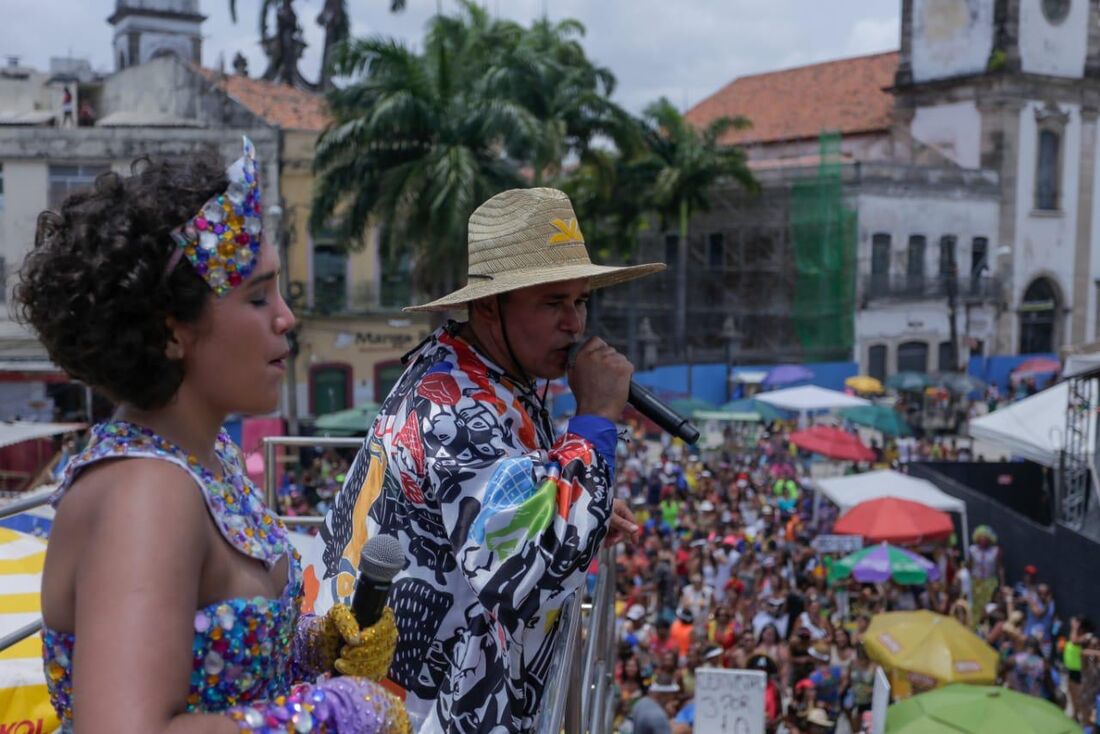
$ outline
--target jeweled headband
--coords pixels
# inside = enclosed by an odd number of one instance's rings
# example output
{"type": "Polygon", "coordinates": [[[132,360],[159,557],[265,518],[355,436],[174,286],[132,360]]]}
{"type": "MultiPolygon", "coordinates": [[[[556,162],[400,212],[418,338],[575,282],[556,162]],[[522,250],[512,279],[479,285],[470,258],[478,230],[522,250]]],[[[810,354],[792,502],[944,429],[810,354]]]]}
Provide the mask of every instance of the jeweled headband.
{"type": "Polygon", "coordinates": [[[261,242],[262,209],[258,167],[253,143],[245,136],[243,142],[243,156],[227,167],[228,186],[225,192],[209,199],[194,217],[173,231],[172,236],[178,247],[168,263],[166,273],[171,272],[183,255],[219,297],[224,295],[247,278],[256,265],[261,242]]]}

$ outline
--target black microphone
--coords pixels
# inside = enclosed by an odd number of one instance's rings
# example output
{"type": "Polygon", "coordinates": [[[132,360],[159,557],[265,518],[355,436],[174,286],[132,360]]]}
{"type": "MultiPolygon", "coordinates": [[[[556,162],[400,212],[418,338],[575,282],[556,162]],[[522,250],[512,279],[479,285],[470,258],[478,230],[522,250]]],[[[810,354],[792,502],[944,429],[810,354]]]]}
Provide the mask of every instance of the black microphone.
{"type": "MultiPolygon", "coordinates": [[[[652,421],[665,431],[689,444],[695,444],[699,438],[700,434],[697,428],[646,388],[631,380],[629,387],[628,403],[644,416],[652,421]]],[[[574,365],[577,352],[587,343],[587,339],[574,343],[568,350],[567,365],[570,370],[574,365]]]]}
{"type": "Polygon", "coordinates": [[[351,604],[352,611],[361,629],[372,626],[381,619],[393,578],[404,566],[405,559],[400,541],[393,536],[379,535],[369,538],[362,551],[359,566],[359,574],[351,604]]]}

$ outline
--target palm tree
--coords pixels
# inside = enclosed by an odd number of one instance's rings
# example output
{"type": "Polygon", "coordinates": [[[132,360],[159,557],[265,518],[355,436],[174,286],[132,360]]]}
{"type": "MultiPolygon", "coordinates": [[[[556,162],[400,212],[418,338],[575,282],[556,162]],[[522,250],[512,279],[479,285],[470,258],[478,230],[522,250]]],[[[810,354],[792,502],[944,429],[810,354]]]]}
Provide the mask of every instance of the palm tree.
{"type": "Polygon", "coordinates": [[[675,343],[680,356],[685,355],[686,339],[688,244],[690,219],[694,213],[709,210],[711,201],[710,194],[715,184],[722,179],[732,178],[751,192],[758,192],[759,186],[748,167],[743,151],[720,141],[728,131],[749,127],[749,121],[742,117],[721,117],[712,121],[700,130],[691,125],[665,97],[647,106],[643,113],[648,148],[657,162],[657,174],[653,181],[650,200],[665,225],[672,220],[678,223],[678,236],[676,270],[675,343]]]}
{"type": "Polygon", "coordinates": [[[560,175],[562,163],[569,155],[583,156],[596,136],[615,137],[628,115],[608,98],[614,90],[615,78],[609,70],[593,63],[588,59],[579,40],[586,31],[579,21],[568,19],[556,22],[543,18],[524,31],[515,46],[505,51],[503,61],[486,81],[495,88],[504,89],[540,120],[540,129],[531,152],[532,183],[539,185],[560,175]]]}
{"type": "Polygon", "coordinates": [[[351,41],[335,53],[335,72],[354,81],[328,94],[333,123],[319,139],[314,167],[318,174],[310,224],[317,230],[338,214],[336,235],[345,245],[359,246],[369,221],[380,222],[381,248],[388,256],[411,255],[415,287],[421,294],[441,292],[454,286],[456,275],[464,268],[466,220],[479,203],[504,189],[522,185],[521,160],[508,154],[528,151],[540,125],[536,117],[518,102],[486,83],[501,62],[501,49],[513,47],[523,32],[517,24],[493,19],[473,2],[465,2],[460,16],[438,16],[431,21],[422,54],[415,53],[396,41],[379,38],[351,41]]]}

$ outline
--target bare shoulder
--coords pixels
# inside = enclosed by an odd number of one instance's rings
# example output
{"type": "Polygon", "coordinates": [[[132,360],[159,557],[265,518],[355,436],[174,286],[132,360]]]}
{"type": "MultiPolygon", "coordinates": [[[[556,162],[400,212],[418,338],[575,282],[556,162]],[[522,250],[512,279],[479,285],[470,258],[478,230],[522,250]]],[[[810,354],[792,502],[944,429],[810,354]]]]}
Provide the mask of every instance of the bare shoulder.
{"type": "Polygon", "coordinates": [[[69,516],[76,516],[85,527],[121,521],[134,521],[143,525],[151,523],[180,526],[192,529],[200,526],[205,514],[205,507],[200,490],[192,476],[183,468],[164,460],[141,458],[127,458],[94,465],[85,470],[70,489],[58,508],[58,522],[65,522],[69,516]]]}
{"type": "Polygon", "coordinates": [[[183,469],[164,460],[133,458],[102,462],[86,469],[70,489],[57,509],[43,573],[42,602],[45,623],[55,629],[72,630],[75,624],[75,596],[80,578],[87,578],[89,569],[97,566],[127,568],[141,576],[147,576],[145,565],[151,570],[168,560],[198,573],[208,549],[204,501],[195,480],[183,469]]]}

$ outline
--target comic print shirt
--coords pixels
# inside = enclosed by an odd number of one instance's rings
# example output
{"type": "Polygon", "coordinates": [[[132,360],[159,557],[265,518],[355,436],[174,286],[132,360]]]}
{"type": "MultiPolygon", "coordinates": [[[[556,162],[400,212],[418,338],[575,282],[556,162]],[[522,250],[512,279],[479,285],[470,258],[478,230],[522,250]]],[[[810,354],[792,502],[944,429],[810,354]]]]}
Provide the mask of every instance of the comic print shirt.
{"type": "Polygon", "coordinates": [[[433,333],[418,350],[384,404],[321,531],[325,542],[319,599],[347,601],[353,591],[359,553],[367,538],[376,534],[396,535],[404,546],[408,566],[396,577],[390,596],[400,634],[390,677],[406,691],[409,715],[419,732],[532,732],[542,701],[555,640],[563,628],[561,614],[606,534],[613,496],[615,429],[611,421],[591,415],[573,418],[566,433],[554,441],[553,430],[534,393],[503,376],[502,370],[457,336],[453,322],[433,333]]]}

